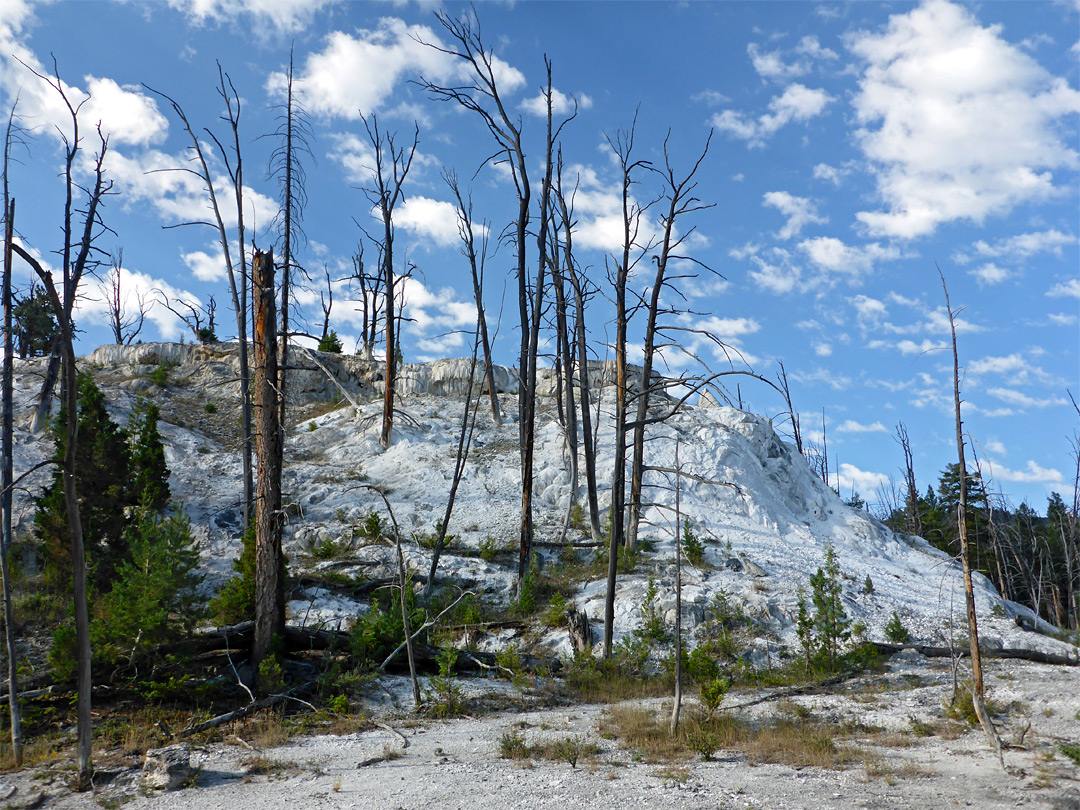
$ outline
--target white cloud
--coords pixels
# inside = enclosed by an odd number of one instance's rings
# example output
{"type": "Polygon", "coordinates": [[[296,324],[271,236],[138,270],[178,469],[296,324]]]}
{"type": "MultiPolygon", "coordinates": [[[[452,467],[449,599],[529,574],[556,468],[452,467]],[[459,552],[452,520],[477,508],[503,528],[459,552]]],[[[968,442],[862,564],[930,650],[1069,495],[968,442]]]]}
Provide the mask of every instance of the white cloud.
{"type": "Polygon", "coordinates": [[[1059,313],[1053,313],[1048,315],[1048,319],[1052,325],[1061,326],[1070,326],[1075,324],[1078,322],[1078,318],[1075,314],[1059,313]]]}
{"type": "Polygon", "coordinates": [[[760,46],[756,43],[751,43],[746,47],[753,67],[762,78],[774,80],[786,80],[805,74],[809,69],[809,64],[805,61],[799,61],[789,64],[784,62],[783,57],[780,51],[762,52],[760,46]]]}
{"type": "Polygon", "coordinates": [[[812,347],[816,356],[823,357],[827,357],[832,355],[833,349],[831,344],[823,342],[813,342],[812,347]]]}
{"type": "Polygon", "coordinates": [[[820,163],[814,166],[813,173],[814,179],[819,179],[831,182],[834,186],[839,187],[841,181],[846,175],[850,173],[850,169],[846,168],[838,168],[824,163],[820,163]]]}
{"type": "Polygon", "coordinates": [[[816,237],[799,242],[799,247],[817,267],[826,272],[847,275],[851,281],[856,281],[872,272],[875,264],[881,261],[899,258],[901,253],[897,248],[890,246],[883,246],[876,242],[860,246],[851,246],[833,237],[816,237]]]}
{"type": "Polygon", "coordinates": [[[849,388],[852,382],[851,378],[838,372],[834,369],[826,369],[820,368],[810,372],[794,372],[790,376],[793,381],[801,383],[820,383],[826,385],[835,390],[843,390],[849,388]]]}
{"type": "Polygon", "coordinates": [[[905,339],[900,341],[896,344],[896,348],[904,355],[920,355],[929,352],[946,349],[947,347],[943,345],[927,339],[917,343],[914,341],[905,339]]]}
{"type": "Polygon", "coordinates": [[[837,432],[844,433],[874,433],[878,432],[887,433],[890,431],[878,420],[871,424],[863,424],[854,420],[848,419],[835,428],[837,432]]]}
{"type": "Polygon", "coordinates": [[[781,95],[773,98],[769,104],[770,112],[762,115],[755,120],[733,110],[725,110],[713,116],[712,122],[714,127],[729,134],[738,139],[748,141],[749,147],[760,147],[781,128],[792,121],[805,122],[823,113],[828,103],[835,99],[822,89],[812,89],[798,83],[793,83],[787,87],[781,95]]]}
{"type": "Polygon", "coordinates": [[[181,258],[196,279],[209,282],[224,280],[227,276],[227,272],[223,254],[219,247],[212,254],[204,251],[194,251],[181,254],[181,258]]]}
{"type": "Polygon", "coordinates": [[[828,48],[823,47],[818,39],[816,35],[807,35],[802,38],[796,48],[797,52],[802,53],[810,57],[818,59],[822,59],[831,61],[839,58],[838,54],[828,48]]]}
{"type": "Polygon", "coordinates": [[[982,443],[987,452],[997,455],[1007,455],[1007,450],[1005,446],[1001,441],[995,439],[991,439],[982,443]]]}
{"type": "MultiPolygon", "coordinates": [[[[1066,245],[1076,245],[1077,238],[1054,229],[1045,231],[1020,234],[996,240],[990,243],[983,240],[976,241],[972,246],[972,252],[975,256],[992,259],[999,258],[1022,260],[1041,252],[1050,252],[1058,256],[1062,256],[1062,248],[1066,245]]],[[[955,258],[962,262],[971,260],[971,255],[959,254],[955,258]]]]}
{"type": "Polygon", "coordinates": [[[843,495],[852,492],[868,495],[874,492],[880,487],[887,486],[889,482],[889,476],[883,473],[864,471],[848,463],[840,463],[838,478],[838,489],[843,495]]]}
{"type": "MultiPolygon", "coordinates": [[[[553,87],[551,95],[552,111],[553,116],[563,116],[571,114],[575,110],[575,106],[580,110],[589,110],[593,105],[592,99],[584,94],[568,95],[553,87]]],[[[547,100],[544,93],[540,92],[537,96],[523,100],[519,106],[526,112],[537,117],[547,117],[547,100]]]]}
{"type": "MultiPolygon", "coordinates": [[[[576,185],[572,200],[573,208],[578,221],[574,231],[574,241],[576,246],[606,251],[615,251],[621,249],[624,237],[621,188],[615,180],[609,182],[592,167],[576,164],[564,171],[564,181],[570,186],[576,185]]],[[[656,224],[645,214],[641,219],[638,237],[639,244],[644,244],[657,235],[656,224]]],[[[631,195],[631,206],[641,206],[631,195]]]]}
{"type": "Polygon", "coordinates": [[[750,279],[761,289],[771,292],[781,294],[792,292],[802,281],[802,270],[792,262],[789,254],[785,251],[774,249],[773,253],[778,259],[778,263],[770,263],[760,256],[754,255],[750,257],[758,269],[749,271],[750,279]]]}
{"type": "MultiPolygon", "coordinates": [[[[421,25],[409,25],[400,19],[388,17],[381,19],[375,29],[361,29],[352,34],[336,31],[326,36],[324,50],[309,55],[296,77],[296,88],[311,115],[355,119],[380,109],[393,95],[398,86],[409,77],[420,76],[438,83],[464,79],[468,77],[465,62],[426,44],[445,47],[432,29],[421,25]]],[[[509,95],[525,83],[524,75],[498,57],[492,55],[492,64],[501,93],[509,95]]],[[[285,73],[274,72],[267,79],[267,92],[272,95],[280,95],[287,83],[285,73]]]]}
{"type": "Polygon", "coordinates": [[[866,63],[853,104],[860,127],[855,137],[877,173],[877,189],[885,210],[858,212],[857,217],[872,234],[908,238],[930,234],[939,224],[961,219],[981,224],[987,216],[1004,214],[1023,202],[1047,198],[1059,192],[1050,169],[1077,165],[1077,153],[1058,134],[1056,122],[1080,109],[1080,94],[1000,36],[1001,26],[982,27],[968,9],[943,0],[928,0],[909,13],[893,15],[885,33],[858,32],[847,39],[850,49],[866,63]]]}
{"type": "Polygon", "coordinates": [[[1047,291],[1046,295],[1050,297],[1071,297],[1080,298],[1080,279],[1074,278],[1056,284],[1047,291]]]}
{"type": "Polygon", "coordinates": [[[780,239],[785,240],[797,236],[805,225],[813,223],[827,223],[829,218],[818,216],[816,207],[812,201],[807,198],[797,197],[785,191],[772,191],[764,194],[764,204],[775,208],[788,219],[777,235],[780,239]]]}
{"type": "Polygon", "coordinates": [[[1001,267],[993,263],[988,263],[980,267],[967,272],[968,274],[975,278],[979,286],[989,286],[999,284],[1007,280],[1013,276],[1012,271],[1001,267]]]}
{"type": "Polygon", "coordinates": [[[888,314],[888,310],[882,301],[861,294],[847,300],[855,307],[858,324],[864,329],[877,326],[888,314]]]}
{"type": "Polygon", "coordinates": [[[700,102],[712,106],[718,106],[722,104],[730,102],[731,98],[715,90],[705,90],[691,96],[692,102],[700,102]]]}
{"type": "MultiPolygon", "coordinates": [[[[159,143],[167,137],[168,122],[157,106],[156,100],[136,86],[119,84],[111,79],[87,75],[82,78],[86,89],[62,80],[62,86],[72,106],[77,108],[81,134],[86,140],[83,146],[88,156],[97,150],[95,130],[100,122],[104,134],[110,138],[110,148],[128,145],[143,146],[159,143]]],[[[33,19],[33,4],[17,0],[5,0],[0,15],[0,95],[12,101],[18,95],[20,117],[54,138],[59,138],[61,132],[71,136],[71,117],[58,92],[30,70],[50,77],[53,68],[44,66],[26,44],[26,31],[33,19]]]]}
{"type": "Polygon", "coordinates": [[[251,18],[257,26],[281,33],[297,33],[308,27],[316,15],[325,8],[340,2],[339,0],[167,0],[169,6],[187,15],[191,23],[195,25],[230,23],[235,23],[244,18],[251,18]]]}
{"type": "Polygon", "coordinates": [[[993,478],[1003,481],[1022,483],[1058,484],[1064,481],[1064,477],[1060,471],[1042,467],[1032,460],[1028,460],[1025,470],[1012,470],[1000,464],[989,463],[989,469],[993,478]]]}
{"type": "Polygon", "coordinates": [[[413,233],[420,238],[426,238],[443,247],[454,245],[459,240],[457,208],[451,203],[420,196],[412,196],[407,198],[395,211],[392,219],[395,225],[413,233]]]}
{"type": "Polygon", "coordinates": [[[967,365],[967,371],[973,375],[979,375],[991,373],[1002,374],[1009,374],[1026,370],[1029,365],[1018,352],[1007,356],[988,356],[975,361],[967,365]]]}
{"type": "Polygon", "coordinates": [[[1067,399],[1059,397],[1048,397],[1040,399],[1035,398],[1016,390],[998,387],[988,389],[987,393],[1013,406],[1024,408],[1044,408],[1069,404],[1067,399]]]}

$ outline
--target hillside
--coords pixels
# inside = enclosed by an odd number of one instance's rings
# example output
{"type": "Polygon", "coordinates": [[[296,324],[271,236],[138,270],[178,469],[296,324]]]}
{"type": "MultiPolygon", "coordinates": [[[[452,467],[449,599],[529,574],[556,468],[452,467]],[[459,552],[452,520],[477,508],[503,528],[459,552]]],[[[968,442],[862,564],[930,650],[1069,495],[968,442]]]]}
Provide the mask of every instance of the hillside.
{"type": "MultiPolygon", "coordinates": [[[[814,475],[798,453],[778,436],[769,420],[706,400],[651,430],[648,451],[652,467],[673,469],[678,439],[681,469],[696,478],[681,478],[679,509],[705,544],[704,565],[684,571],[684,625],[693,633],[719,592],[742,606],[764,631],[749,654],[755,664],[764,665],[793,643],[796,600],[832,543],[843,574],[845,609],[873,640],[884,640],[883,629],[895,610],[915,641],[941,645],[963,635],[963,591],[959,565],[919,538],[895,534],[867,513],[850,509],[814,475]]],[[[385,513],[376,486],[385,494],[406,537],[407,562],[425,575],[431,556],[417,541],[442,519],[454,461],[469,363],[456,360],[405,366],[394,444],[385,451],[378,444],[379,385],[376,368],[355,357],[322,355],[322,371],[306,357],[292,380],[293,402],[285,456],[286,550],[293,573],[324,569],[373,576],[391,561],[386,545],[364,545],[356,530],[372,511],[385,513]]],[[[150,344],[130,347],[104,346],[85,358],[119,421],[124,421],[137,395],[149,397],[160,405],[173,495],[190,517],[200,544],[207,589],[216,589],[230,574],[241,536],[236,347],[150,344]],[[155,385],[148,377],[159,366],[167,369],[166,385],[155,385]]],[[[479,590],[494,602],[509,602],[513,586],[511,555],[477,556],[482,545],[495,550],[515,548],[521,502],[511,370],[499,369],[505,419],[499,427],[481,407],[468,464],[448,531],[458,539],[442,560],[438,574],[457,586],[479,590]]],[[[619,580],[615,641],[638,626],[648,579],[654,577],[660,613],[672,625],[674,620],[674,488],[669,474],[647,476],[642,537],[652,549],[632,573],[619,580]]],[[[541,381],[535,475],[537,540],[558,541],[571,492],[562,430],[551,402],[551,381],[541,381]]],[[[1064,652],[1069,648],[1046,636],[1020,630],[1013,617],[1031,612],[1000,599],[988,580],[976,578],[976,599],[985,646],[1064,652]]],[[[345,627],[363,606],[314,588],[291,593],[289,621],[345,627]]],[[[613,435],[607,397],[599,403],[598,467],[601,507],[609,496],[613,435]]],[[[15,474],[47,458],[50,440],[17,430],[15,474]]],[[[595,639],[600,639],[604,581],[595,579],[579,582],[575,601],[593,619],[595,639]]],[[[18,366],[17,413],[27,412],[36,387],[42,361],[25,361],[18,366]]],[[[30,487],[16,499],[17,533],[31,527],[30,487]]],[[[568,652],[565,629],[546,634],[541,643],[559,654],[568,652]]],[[[540,548],[541,565],[558,551],[540,548]]],[[[596,388],[602,390],[605,369],[597,367],[596,388]]],[[[495,636],[484,643],[496,647],[506,641],[495,636]]],[[[588,539],[572,528],[570,538],[588,539]]]]}

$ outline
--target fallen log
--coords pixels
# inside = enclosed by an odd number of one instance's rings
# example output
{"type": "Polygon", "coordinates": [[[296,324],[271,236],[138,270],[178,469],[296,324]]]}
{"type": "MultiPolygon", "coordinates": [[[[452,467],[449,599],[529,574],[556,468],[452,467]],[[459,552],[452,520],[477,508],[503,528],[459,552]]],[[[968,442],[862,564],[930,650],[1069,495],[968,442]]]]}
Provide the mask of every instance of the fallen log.
{"type": "MultiPolygon", "coordinates": [[[[1080,666],[1080,656],[1076,657],[1033,650],[1013,648],[1005,649],[992,649],[984,647],[980,648],[983,658],[1016,659],[1061,666],[1080,666]]],[[[880,654],[890,655],[907,650],[914,650],[927,657],[970,657],[970,650],[965,647],[939,647],[917,644],[897,644],[878,642],[871,642],[880,654]]]]}
{"type": "Polygon", "coordinates": [[[241,708],[218,716],[176,732],[176,736],[182,738],[221,726],[229,722],[243,718],[262,709],[278,705],[308,690],[313,686],[315,682],[308,682],[283,693],[274,695],[250,702],[241,708]]]}

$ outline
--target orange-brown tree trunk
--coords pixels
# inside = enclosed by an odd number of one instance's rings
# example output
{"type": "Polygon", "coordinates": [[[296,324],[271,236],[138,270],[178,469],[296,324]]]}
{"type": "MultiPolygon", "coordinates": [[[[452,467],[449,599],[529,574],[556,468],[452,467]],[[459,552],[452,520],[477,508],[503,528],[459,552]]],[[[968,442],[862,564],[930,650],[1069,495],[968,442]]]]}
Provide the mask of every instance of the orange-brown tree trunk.
{"type": "Polygon", "coordinates": [[[276,387],[278,375],[274,259],[272,250],[266,252],[256,251],[252,261],[252,290],[255,307],[254,374],[256,433],[255,448],[258,468],[256,486],[256,578],[255,633],[252,654],[253,677],[257,680],[258,667],[270,651],[275,635],[280,634],[284,626],[284,569],[281,545],[281,466],[282,456],[278,393],[276,387]]]}

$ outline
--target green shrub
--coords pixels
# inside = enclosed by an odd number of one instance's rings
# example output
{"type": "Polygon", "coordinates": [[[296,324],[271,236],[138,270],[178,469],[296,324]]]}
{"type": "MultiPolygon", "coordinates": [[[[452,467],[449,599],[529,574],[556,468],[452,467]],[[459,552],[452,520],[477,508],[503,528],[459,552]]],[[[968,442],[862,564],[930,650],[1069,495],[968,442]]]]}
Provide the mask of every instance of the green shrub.
{"type": "Polygon", "coordinates": [[[872,595],[874,592],[874,586],[871,578],[868,573],[864,581],[863,592],[864,595],[872,595]]]}
{"type": "Polygon", "coordinates": [[[318,346],[318,351],[328,353],[340,353],[344,350],[339,337],[335,330],[330,330],[328,334],[320,339],[318,346]]]}
{"type": "Polygon", "coordinates": [[[696,683],[703,685],[718,677],[720,673],[720,667],[710,654],[708,649],[703,646],[698,646],[691,651],[687,657],[686,672],[696,683]]]}
{"type": "Polygon", "coordinates": [[[441,650],[437,659],[438,669],[438,674],[431,677],[430,682],[432,688],[426,697],[426,712],[433,717],[443,718],[456,716],[462,713],[463,705],[462,694],[453,672],[458,656],[458,650],[450,646],[446,646],[441,650]]]}
{"type": "Polygon", "coordinates": [[[650,575],[644,597],[640,607],[641,623],[634,633],[638,638],[655,642],[661,642],[670,640],[670,634],[660,610],[658,603],[658,590],[654,577],[650,575]]]}
{"type": "Polygon", "coordinates": [[[700,699],[703,707],[710,717],[719,707],[730,688],[730,683],[727,678],[721,677],[714,677],[712,680],[702,685],[700,692],[700,699]]]}
{"type": "Polygon", "coordinates": [[[704,563],[704,556],[705,548],[703,543],[694,533],[690,519],[686,518],[683,524],[682,548],[688,562],[695,567],[702,567],[704,563]]]}
{"type": "Polygon", "coordinates": [[[199,619],[197,587],[203,578],[196,573],[199,557],[188,518],[178,510],[165,518],[147,507],[141,507],[136,513],[127,531],[132,558],[120,565],[113,588],[99,601],[90,633],[96,656],[114,661],[131,654],[137,645],[148,647],[174,640],[190,630],[199,619]]]}
{"type": "Polygon", "coordinates": [[[151,383],[158,387],[164,388],[168,385],[169,377],[169,368],[164,365],[160,365],[148,374],[148,378],[151,383]]]}
{"type": "Polygon", "coordinates": [[[894,611],[890,620],[886,625],[884,629],[885,635],[888,641],[897,644],[903,644],[909,642],[909,632],[903,624],[897,612],[894,611]]]}
{"type": "Polygon", "coordinates": [[[207,402],[204,406],[205,413],[210,414],[214,414],[218,411],[216,405],[212,402],[207,402]]]}
{"type": "Polygon", "coordinates": [[[544,625],[550,628],[556,628],[563,627],[566,623],[568,607],[566,600],[562,593],[557,592],[552,597],[548,604],[543,617],[543,621],[544,625]]]}
{"type": "Polygon", "coordinates": [[[500,742],[500,757],[507,759],[520,760],[528,759],[531,755],[531,751],[526,744],[525,735],[519,732],[508,730],[501,735],[500,742]]]}
{"type": "Polygon", "coordinates": [[[255,528],[252,524],[243,535],[240,557],[233,561],[232,565],[236,575],[228,581],[208,606],[209,611],[218,625],[227,625],[253,619],[255,614],[255,528]]]}

